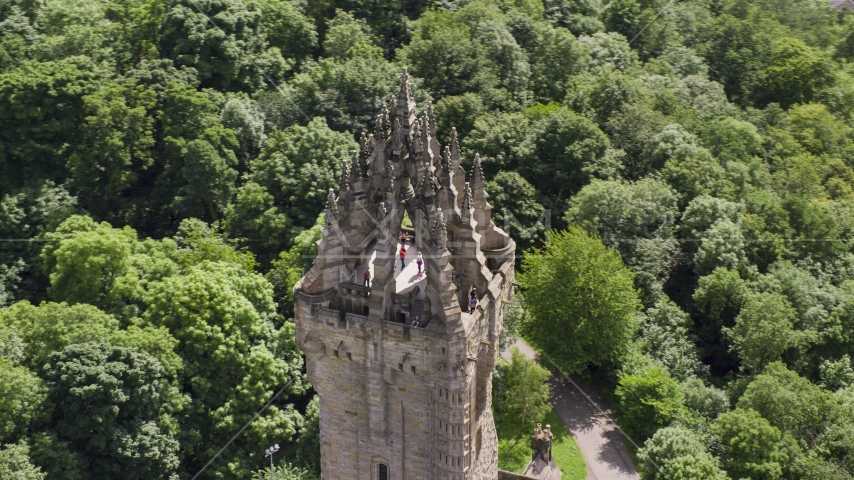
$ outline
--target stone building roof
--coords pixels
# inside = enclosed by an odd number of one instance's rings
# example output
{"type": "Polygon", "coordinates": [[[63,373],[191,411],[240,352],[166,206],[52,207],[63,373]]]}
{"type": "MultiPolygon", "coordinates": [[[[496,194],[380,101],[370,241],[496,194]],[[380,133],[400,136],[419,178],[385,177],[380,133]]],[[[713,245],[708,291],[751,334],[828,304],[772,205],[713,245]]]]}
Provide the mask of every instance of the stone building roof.
{"type": "Polygon", "coordinates": [[[842,10],[846,7],[854,11],[854,0],[832,0],[824,4],[827,6],[834,8],[838,10],[842,10]]]}

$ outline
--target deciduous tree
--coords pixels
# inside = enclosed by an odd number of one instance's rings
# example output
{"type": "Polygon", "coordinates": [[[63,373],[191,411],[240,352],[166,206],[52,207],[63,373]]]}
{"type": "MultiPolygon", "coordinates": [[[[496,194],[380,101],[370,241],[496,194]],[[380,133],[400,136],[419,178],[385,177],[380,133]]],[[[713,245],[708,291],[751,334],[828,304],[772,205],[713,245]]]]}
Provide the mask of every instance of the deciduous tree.
{"type": "Polygon", "coordinates": [[[534,341],[570,372],[577,372],[589,364],[597,365],[610,360],[615,360],[627,346],[637,328],[639,304],[637,293],[634,289],[632,272],[624,267],[618,253],[605,247],[598,238],[589,234],[579,227],[571,227],[566,231],[552,231],[547,236],[546,247],[541,251],[530,250],[522,262],[522,272],[519,276],[531,318],[525,328],[534,341]]]}

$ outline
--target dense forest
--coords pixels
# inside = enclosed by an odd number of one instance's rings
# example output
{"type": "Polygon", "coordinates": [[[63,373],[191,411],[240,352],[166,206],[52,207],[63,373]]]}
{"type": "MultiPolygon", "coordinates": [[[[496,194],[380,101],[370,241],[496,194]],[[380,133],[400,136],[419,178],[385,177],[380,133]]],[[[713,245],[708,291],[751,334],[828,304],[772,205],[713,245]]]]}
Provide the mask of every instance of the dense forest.
{"type": "Polygon", "coordinates": [[[0,477],[31,480],[191,478],[268,400],[273,404],[206,469],[201,478],[251,479],[265,465],[264,448],[279,443],[280,479],[308,479],[319,474],[317,408],[294,338],[291,289],[316,250],[327,189],[337,186],[342,164],[373,129],[375,113],[395,95],[402,66],[407,66],[419,110],[433,103],[442,144],[455,126],[467,164],[480,152],[496,223],[506,228],[520,247],[520,299],[507,322],[569,371],[597,382],[613,395],[623,428],[643,446],[636,454],[645,479],[850,479],[854,474],[854,43],[854,12],[826,7],[819,0],[177,0],[0,0],[0,477]]]}

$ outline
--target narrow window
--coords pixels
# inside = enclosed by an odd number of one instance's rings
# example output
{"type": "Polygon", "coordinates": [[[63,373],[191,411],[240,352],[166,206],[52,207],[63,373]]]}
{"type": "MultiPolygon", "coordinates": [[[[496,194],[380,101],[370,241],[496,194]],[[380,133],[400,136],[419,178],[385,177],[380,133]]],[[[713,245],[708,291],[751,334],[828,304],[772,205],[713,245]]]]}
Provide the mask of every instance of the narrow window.
{"type": "Polygon", "coordinates": [[[388,480],[389,474],[388,470],[388,466],[384,464],[379,464],[378,467],[378,479],[381,480],[388,480]]]}
{"type": "Polygon", "coordinates": [[[416,374],[416,368],[413,364],[413,366],[411,366],[411,370],[413,374],[416,374]]]}
{"type": "Polygon", "coordinates": [[[348,360],[352,361],[352,356],[351,352],[347,352],[347,356],[348,360]]]}
{"type": "Polygon", "coordinates": [[[339,357],[339,352],[338,350],[334,350],[334,355],[335,357],[339,357]]]}
{"type": "Polygon", "coordinates": [[[403,369],[403,363],[399,363],[399,369],[402,373],[403,369]]]}

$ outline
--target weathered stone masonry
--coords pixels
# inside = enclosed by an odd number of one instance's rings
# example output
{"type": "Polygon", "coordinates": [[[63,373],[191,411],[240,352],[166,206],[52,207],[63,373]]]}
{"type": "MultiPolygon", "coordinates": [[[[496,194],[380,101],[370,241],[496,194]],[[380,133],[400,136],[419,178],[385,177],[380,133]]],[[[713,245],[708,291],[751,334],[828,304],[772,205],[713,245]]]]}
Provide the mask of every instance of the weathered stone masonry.
{"type": "Polygon", "coordinates": [[[338,191],[329,190],[326,211],[326,223],[315,263],[294,288],[297,341],[307,357],[308,377],[320,396],[321,476],[327,480],[371,479],[428,480],[497,479],[497,437],[491,410],[491,377],[498,355],[498,338],[502,323],[503,304],[512,298],[515,242],[492,222],[479,157],[475,157],[468,182],[454,131],[449,145],[443,149],[437,140],[432,105],[418,118],[404,68],[396,104],[378,114],[375,133],[361,140],[361,147],[344,166],[338,191]],[[400,272],[397,237],[405,211],[411,220],[415,239],[410,248],[423,254],[427,280],[400,272]],[[474,313],[466,313],[471,288],[477,288],[479,302],[474,313]],[[369,288],[363,285],[362,273],[367,268],[373,273],[369,288]],[[422,329],[407,326],[417,314],[422,321],[422,329]]]}

